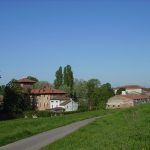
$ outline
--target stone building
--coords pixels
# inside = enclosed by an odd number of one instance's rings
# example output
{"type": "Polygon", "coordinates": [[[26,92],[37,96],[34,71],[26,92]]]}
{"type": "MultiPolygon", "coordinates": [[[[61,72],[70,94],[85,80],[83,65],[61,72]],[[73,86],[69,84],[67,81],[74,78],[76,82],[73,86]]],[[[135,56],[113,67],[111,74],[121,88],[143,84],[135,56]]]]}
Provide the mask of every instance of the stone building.
{"type": "Polygon", "coordinates": [[[26,94],[30,94],[31,100],[33,100],[33,98],[36,102],[38,111],[39,110],[46,110],[55,108],[60,107],[64,108],[67,111],[74,111],[78,109],[78,103],[74,102],[70,97],[68,97],[67,93],[62,90],[59,89],[47,88],[46,87],[41,89],[33,89],[33,84],[36,83],[35,81],[27,79],[28,78],[24,78],[16,81],[19,83],[23,89],[23,91],[22,92],[26,94]]]}
{"type": "Polygon", "coordinates": [[[33,84],[37,83],[35,82],[37,81],[30,80],[26,78],[21,79],[16,81],[18,83],[19,83],[21,87],[25,90],[31,90],[33,88],[33,84]]]}

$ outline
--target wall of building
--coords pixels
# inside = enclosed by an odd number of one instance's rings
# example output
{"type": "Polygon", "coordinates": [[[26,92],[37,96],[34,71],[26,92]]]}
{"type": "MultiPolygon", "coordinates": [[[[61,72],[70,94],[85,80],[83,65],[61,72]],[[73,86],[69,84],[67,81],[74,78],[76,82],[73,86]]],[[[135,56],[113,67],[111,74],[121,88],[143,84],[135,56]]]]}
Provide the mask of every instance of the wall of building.
{"type": "Polygon", "coordinates": [[[37,105],[38,110],[45,110],[50,108],[50,95],[38,95],[37,97],[36,95],[37,105]]]}
{"type": "Polygon", "coordinates": [[[114,98],[110,98],[108,101],[106,105],[106,109],[112,109],[121,108],[125,108],[134,106],[134,105],[133,101],[129,99],[125,99],[120,97],[112,97],[114,98]]]}
{"type": "MultiPolygon", "coordinates": [[[[53,94],[55,95],[51,94],[45,94],[43,95],[37,95],[35,96],[37,101],[37,106],[38,110],[42,110],[51,109],[59,106],[61,104],[59,103],[65,102],[60,100],[56,100],[53,98],[57,95],[53,94]],[[52,100],[53,99],[55,100],[52,100]]],[[[61,96],[62,94],[59,95],[58,93],[57,96],[61,96]]]]}
{"type": "MultiPolygon", "coordinates": [[[[138,88],[136,89],[127,89],[124,91],[128,94],[135,93],[141,93],[139,94],[143,93],[143,89],[138,88]]],[[[115,95],[119,89],[115,89],[114,91],[115,95]]]]}
{"type": "Polygon", "coordinates": [[[135,100],[134,101],[134,106],[142,104],[150,103],[150,98],[145,99],[135,100]]]}
{"type": "Polygon", "coordinates": [[[135,93],[140,93],[140,94],[144,91],[141,89],[126,89],[126,93],[128,94],[135,93]]]}
{"type": "Polygon", "coordinates": [[[77,103],[72,100],[71,101],[71,102],[65,105],[65,111],[77,111],[78,109],[78,103],[77,103]]]}
{"type": "Polygon", "coordinates": [[[64,102],[64,100],[50,100],[50,109],[55,108],[60,106],[60,104],[64,102]]]}

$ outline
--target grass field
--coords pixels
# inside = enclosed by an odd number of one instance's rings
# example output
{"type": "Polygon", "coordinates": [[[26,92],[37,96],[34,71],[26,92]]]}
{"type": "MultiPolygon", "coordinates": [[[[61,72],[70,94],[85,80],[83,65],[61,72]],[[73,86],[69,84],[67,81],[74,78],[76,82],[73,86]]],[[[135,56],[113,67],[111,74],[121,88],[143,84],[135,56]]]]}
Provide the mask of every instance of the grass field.
{"type": "Polygon", "coordinates": [[[90,112],[86,112],[78,113],[67,115],[55,117],[50,118],[50,117],[45,118],[29,119],[20,119],[5,121],[0,121],[0,146],[5,145],[12,142],[16,141],[20,139],[34,135],[41,132],[56,128],[73,122],[96,116],[104,115],[105,114],[110,112],[102,111],[92,111],[90,112]]]}
{"type": "Polygon", "coordinates": [[[60,140],[55,142],[48,146],[42,149],[43,150],[97,150],[150,150],[150,104],[146,105],[142,105],[134,108],[131,108],[123,110],[119,110],[115,113],[104,118],[99,119],[89,125],[78,130],[78,131],[71,134],[60,140]]]}

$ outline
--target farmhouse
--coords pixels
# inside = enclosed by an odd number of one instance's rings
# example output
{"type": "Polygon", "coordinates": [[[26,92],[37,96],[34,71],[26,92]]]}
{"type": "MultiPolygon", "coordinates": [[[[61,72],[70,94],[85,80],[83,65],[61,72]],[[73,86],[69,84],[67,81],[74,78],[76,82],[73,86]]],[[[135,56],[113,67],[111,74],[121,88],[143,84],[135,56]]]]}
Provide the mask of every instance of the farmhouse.
{"type": "Polygon", "coordinates": [[[108,100],[107,105],[106,103],[106,108],[109,109],[123,108],[132,107],[136,105],[147,103],[150,103],[150,96],[145,94],[129,94],[125,95],[118,95],[114,96],[109,99],[108,100]]]}
{"type": "Polygon", "coordinates": [[[24,78],[23,79],[17,80],[17,84],[18,82],[24,90],[22,91],[29,91],[29,93],[32,101],[34,99],[36,102],[38,111],[39,110],[46,110],[55,108],[60,107],[64,108],[66,112],[67,111],[74,111],[78,109],[78,103],[74,102],[72,99],[67,96],[67,93],[62,90],[58,89],[48,88],[47,87],[40,89],[33,89],[33,84],[36,82],[31,80],[24,78]]]}
{"type": "Polygon", "coordinates": [[[65,99],[64,95],[65,97],[66,93],[64,91],[56,89],[48,88],[44,88],[42,89],[32,89],[30,95],[31,93],[32,97],[33,95],[37,103],[37,106],[38,110],[44,110],[54,108],[59,106],[62,100],[63,101],[64,101],[68,99],[68,98],[65,99]],[[52,103],[54,100],[52,102],[52,99],[56,99],[54,98],[59,96],[61,98],[55,102],[57,103],[55,105],[52,103]]]}
{"type": "Polygon", "coordinates": [[[146,88],[145,87],[138,85],[125,85],[127,86],[123,86],[114,88],[115,95],[119,89],[125,89],[125,92],[124,93],[128,94],[132,94],[135,93],[133,94],[140,93],[144,93],[142,92],[146,90],[146,88]]]}

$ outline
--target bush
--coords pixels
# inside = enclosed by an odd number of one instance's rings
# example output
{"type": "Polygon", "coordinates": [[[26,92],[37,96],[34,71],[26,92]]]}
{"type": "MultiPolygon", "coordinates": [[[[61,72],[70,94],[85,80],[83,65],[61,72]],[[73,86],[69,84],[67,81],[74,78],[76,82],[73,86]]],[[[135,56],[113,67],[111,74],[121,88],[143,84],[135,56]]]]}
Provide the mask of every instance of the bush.
{"type": "Polygon", "coordinates": [[[24,118],[26,116],[28,118],[32,118],[34,114],[35,115],[38,117],[50,117],[51,115],[49,111],[28,111],[24,113],[24,118]]]}
{"type": "Polygon", "coordinates": [[[46,111],[37,111],[37,114],[35,114],[39,117],[50,117],[51,115],[51,113],[50,112],[45,110],[46,111]]]}

